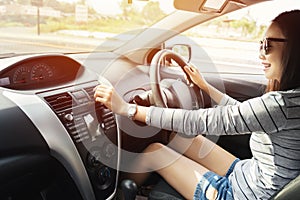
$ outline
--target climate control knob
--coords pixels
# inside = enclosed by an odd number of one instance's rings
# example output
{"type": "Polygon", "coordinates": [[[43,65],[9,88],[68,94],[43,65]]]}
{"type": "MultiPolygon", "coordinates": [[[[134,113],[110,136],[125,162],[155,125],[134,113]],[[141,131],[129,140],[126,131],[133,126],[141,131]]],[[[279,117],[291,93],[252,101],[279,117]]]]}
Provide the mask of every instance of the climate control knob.
{"type": "Polygon", "coordinates": [[[69,122],[73,121],[74,118],[72,114],[69,113],[65,115],[64,118],[65,120],[69,122]]]}
{"type": "Polygon", "coordinates": [[[99,169],[98,176],[98,180],[100,185],[106,185],[110,183],[111,181],[111,172],[109,168],[105,166],[103,166],[99,169]]]}
{"type": "Polygon", "coordinates": [[[89,152],[87,158],[87,162],[89,166],[89,167],[94,168],[99,167],[101,165],[100,158],[100,152],[98,151],[94,151],[90,153],[89,152]]]}

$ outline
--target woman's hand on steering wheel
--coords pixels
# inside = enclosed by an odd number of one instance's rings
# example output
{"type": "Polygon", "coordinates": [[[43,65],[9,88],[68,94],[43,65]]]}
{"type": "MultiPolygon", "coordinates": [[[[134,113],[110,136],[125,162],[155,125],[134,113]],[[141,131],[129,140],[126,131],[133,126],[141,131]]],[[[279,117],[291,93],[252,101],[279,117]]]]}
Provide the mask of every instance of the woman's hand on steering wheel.
{"type": "Polygon", "coordinates": [[[190,83],[187,78],[186,80],[188,85],[195,84],[201,89],[205,91],[206,91],[207,86],[207,82],[206,81],[203,77],[200,72],[196,67],[191,64],[188,65],[183,67],[184,70],[190,78],[190,80],[194,83],[190,83]]]}

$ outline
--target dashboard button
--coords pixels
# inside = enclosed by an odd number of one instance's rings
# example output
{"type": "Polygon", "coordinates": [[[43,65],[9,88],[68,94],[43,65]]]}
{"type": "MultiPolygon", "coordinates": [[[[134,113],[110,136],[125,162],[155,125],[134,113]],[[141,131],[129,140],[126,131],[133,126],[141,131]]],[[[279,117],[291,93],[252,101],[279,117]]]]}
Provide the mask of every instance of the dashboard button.
{"type": "Polygon", "coordinates": [[[65,120],[69,122],[73,121],[74,118],[72,114],[69,113],[65,115],[64,118],[65,120]]]}

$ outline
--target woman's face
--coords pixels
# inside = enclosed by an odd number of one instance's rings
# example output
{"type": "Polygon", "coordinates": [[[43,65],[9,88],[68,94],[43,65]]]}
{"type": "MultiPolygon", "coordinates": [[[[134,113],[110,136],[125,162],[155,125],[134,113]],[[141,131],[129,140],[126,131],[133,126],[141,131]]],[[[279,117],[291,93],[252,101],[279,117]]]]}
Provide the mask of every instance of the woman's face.
{"type": "MultiPolygon", "coordinates": [[[[281,41],[273,41],[270,39],[270,41],[268,41],[268,50],[266,54],[261,53],[259,57],[262,61],[262,65],[264,66],[264,70],[266,78],[269,79],[274,79],[279,81],[280,82],[281,77],[283,68],[282,63],[282,58],[285,42],[281,41]]],[[[284,36],[282,32],[276,23],[272,23],[268,28],[263,39],[268,38],[285,39],[286,39],[284,36]]]]}

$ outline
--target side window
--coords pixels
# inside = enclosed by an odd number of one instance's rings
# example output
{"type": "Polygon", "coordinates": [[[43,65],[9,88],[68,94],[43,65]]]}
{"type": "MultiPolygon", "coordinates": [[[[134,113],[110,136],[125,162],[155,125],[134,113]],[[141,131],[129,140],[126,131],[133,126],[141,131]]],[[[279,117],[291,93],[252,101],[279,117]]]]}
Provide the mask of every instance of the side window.
{"type": "Polygon", "coordinates": [[[181,37],[187,37],[192,40],[192,55],[191,62],[200,68],[204,72],[238,73],[253,74],[264,74],[259,59],[259,41],[263,38],[265,30],[273,18],[274,18],[280,13],[288,10],[300,8],[300,1],[291,5],[285,1],[273,0],[275,1],[261,3],[220,17],[203,24],[201,24],[190,29],[181,34],[181,37]]]}

